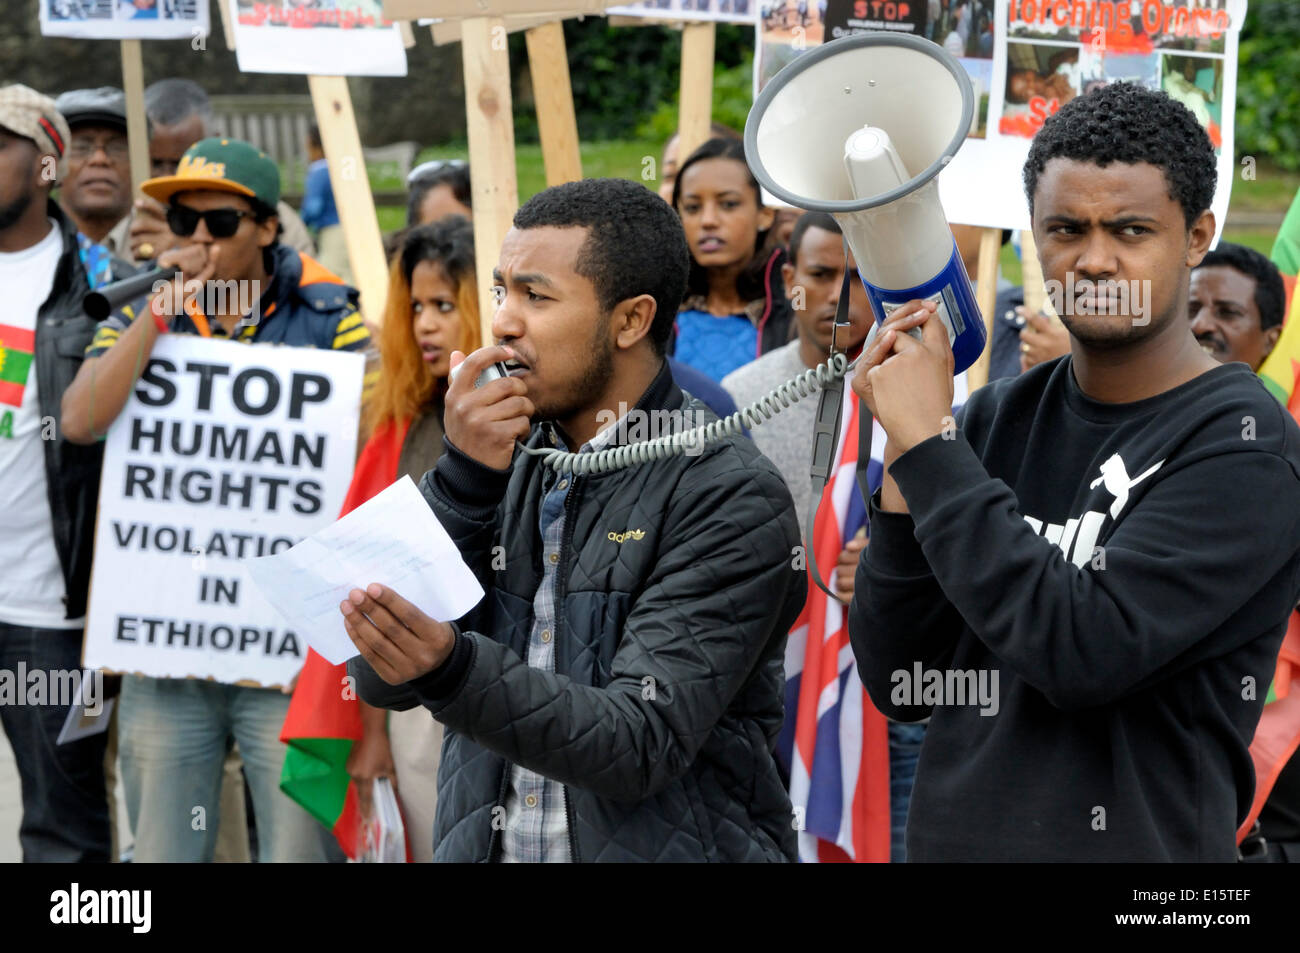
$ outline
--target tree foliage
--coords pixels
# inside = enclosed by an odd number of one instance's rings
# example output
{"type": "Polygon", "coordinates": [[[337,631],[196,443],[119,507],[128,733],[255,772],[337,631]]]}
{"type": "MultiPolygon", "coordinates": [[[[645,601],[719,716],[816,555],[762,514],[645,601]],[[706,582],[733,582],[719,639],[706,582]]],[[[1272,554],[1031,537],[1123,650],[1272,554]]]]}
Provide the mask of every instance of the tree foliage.
{"type": "MultiPolygon", "coordinates": [[[[574,102],[580,136],[583,140],[628,138],[665,104],[675,104],[678,96],[681,46],[681,32],[662,26],[612,27],[604,17],[565,20],[564,27],[574,102]]],[[[753,49],[753,29],[720,23],[716,31],[715,64],[725,69],[738,66],[753,49]]],[[[536,120],[531,95],[515,97],[516,140],[536,141],[536,120]]],[[[523,75],[528,63],[523,35],[511,37],[512,74],[523,75]]]]}
{"type": "Polygon", "coordinates": [[[1235,147],[1238,155],[1268,156],[1279,167],[1292,171],[1300,169],[1300,4],[1290,0],[1250,0],[1239,49],[1235,147]]]}

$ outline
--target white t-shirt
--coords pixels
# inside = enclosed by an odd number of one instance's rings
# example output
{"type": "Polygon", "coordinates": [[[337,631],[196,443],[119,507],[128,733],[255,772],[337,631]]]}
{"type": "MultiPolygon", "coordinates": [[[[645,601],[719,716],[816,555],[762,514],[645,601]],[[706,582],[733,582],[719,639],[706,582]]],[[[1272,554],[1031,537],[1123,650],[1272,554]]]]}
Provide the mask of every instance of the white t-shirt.
{"type": "Polygon", "coordinates": [[[62,249],[62,234],[52,221],[50,233],[40,243],[17,253],[0,253],[0,286],[4,295],[4,307],[0,311],[0,526],[0,620],[15,625],[49,628],[81,628],[85,621],[65,619],[65,583],[53,539],[52,515],[49,504],[34,358],[34,338],[38,310],[50,294],[62,249]]]}

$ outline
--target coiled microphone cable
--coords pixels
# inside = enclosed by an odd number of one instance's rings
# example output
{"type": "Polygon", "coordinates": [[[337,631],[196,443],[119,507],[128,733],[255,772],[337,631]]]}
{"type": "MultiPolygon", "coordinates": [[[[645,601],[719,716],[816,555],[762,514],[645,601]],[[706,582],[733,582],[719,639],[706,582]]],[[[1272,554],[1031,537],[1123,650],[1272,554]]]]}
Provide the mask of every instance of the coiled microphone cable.
{"type": "Polygon", "coordinates": [[[783,383],[764,396],[725,418],[691,429],[649,440],[589,453],[566,452],[557,448],[532,448],[520,445],[522,452],[542,458],[541,462],[561,473],[578,475],[599,474],[683,454],[700,452],[705,446],[731,435],[742,433],[742,428],[757,426],[804,398],[842,382],[843,378],[857,365],[857,359],[850,361],[844,353],[835,353],[825,362],[783,383]]]}

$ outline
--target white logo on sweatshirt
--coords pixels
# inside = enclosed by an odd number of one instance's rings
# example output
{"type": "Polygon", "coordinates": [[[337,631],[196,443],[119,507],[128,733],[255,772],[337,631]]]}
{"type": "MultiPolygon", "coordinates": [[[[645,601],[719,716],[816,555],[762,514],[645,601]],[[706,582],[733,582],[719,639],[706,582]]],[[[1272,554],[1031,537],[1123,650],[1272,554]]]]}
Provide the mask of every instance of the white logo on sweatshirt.
{"type": "Polygon", "coordinates": [[[1115,497],[1110,509],[1111,519],[1117,519],[1127,502],[1130,490],[1158,470],[1163,464],[1163,459],[1135,478],[1129,478],[1125,464],[1119,454],[1115,453],[1100,466],[1101,475],[1090,483],[1090,489],[1094,489],[1100,484],[1104,484],[1105,489],[1115,497]]]}
{"type": "MultiPolygon", "coordinates": [[[[1025,514],[1024,519],[1039,533],[1062,550],[1064,555],[1080,568],[1093,558],[1097,540],[1108,512],[1089,510],[1077,518],[1069,518],[1064,525],[1049,523],[1045,526],[1042,520],[1025,514]]],[[[1127,504],[1131,490],[1158,470],[1163,464],[1163,459],[1134,478],[1129,478],[1127,467],[1120,455],[1115,453],[1101,464],[1099,476],[1089,484],[1089,490],[1101,486],[1114,498],[1108,510],[1111,520],[1117,520],[1127,504]]]]}

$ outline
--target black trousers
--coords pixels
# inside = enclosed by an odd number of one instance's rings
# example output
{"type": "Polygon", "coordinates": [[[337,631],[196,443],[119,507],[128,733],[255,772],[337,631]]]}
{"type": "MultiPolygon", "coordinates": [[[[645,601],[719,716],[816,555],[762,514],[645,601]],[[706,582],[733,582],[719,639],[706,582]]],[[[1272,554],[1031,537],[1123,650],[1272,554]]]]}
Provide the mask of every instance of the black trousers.
{"type": "Polygon", "coordinates": [[[7,691],[0,708],[0,721],[12,747],[21,780],[23,814],[19,834],[24,862],[108,862],[110,858],[110,829],[104,770],[107,732],[61,745],[55,743],[68,715],[71,699],[58,697],[54,687],[62,680],[55,673],[80,671],[81,630],[24,628],[0,622],[0,678],[8,679],[13,698],[7,691]],[[30,673],[45,672],[44,704],[29,704],[36,698],[30,673]]]}

